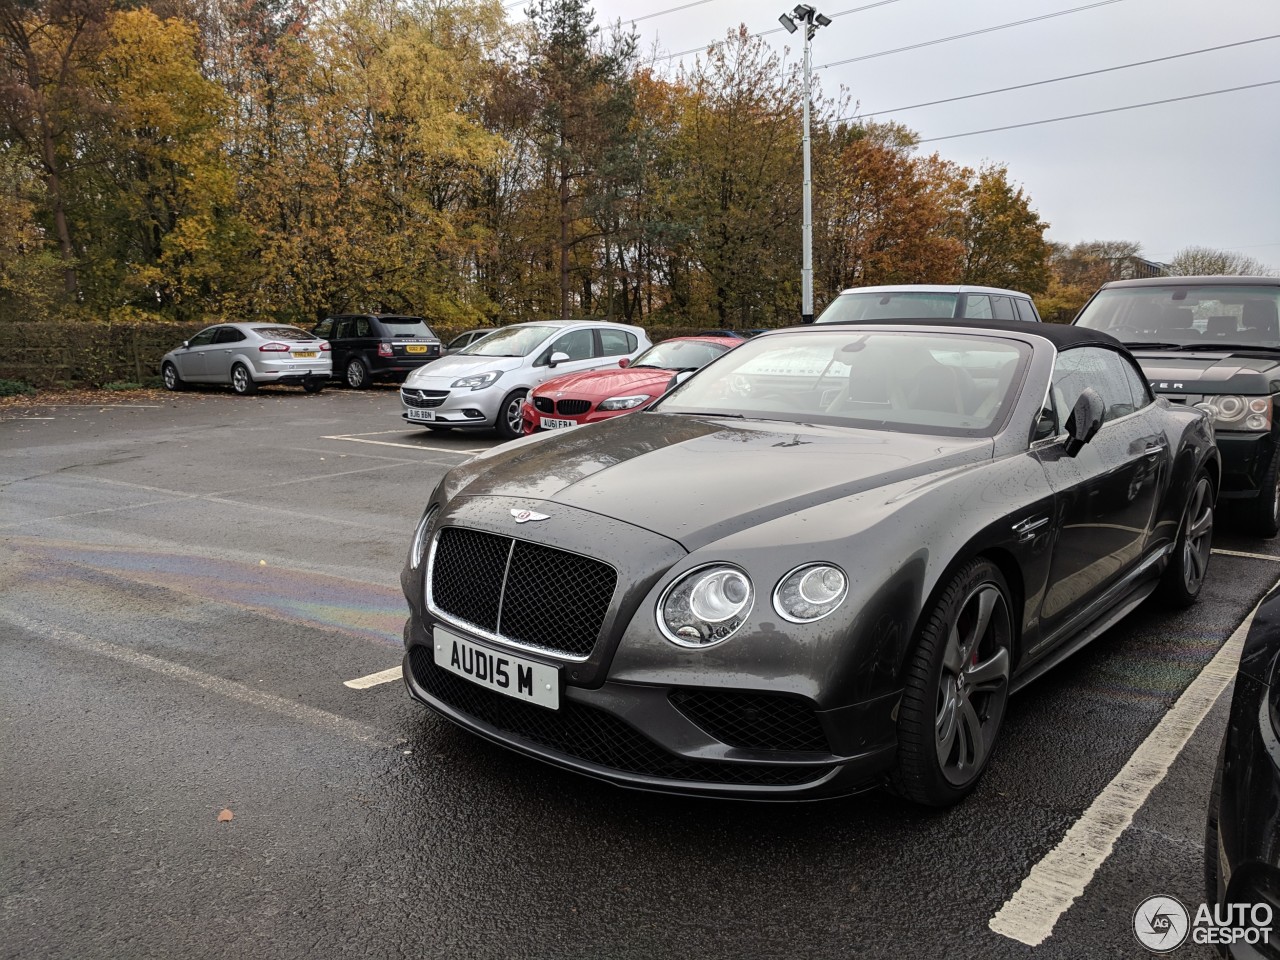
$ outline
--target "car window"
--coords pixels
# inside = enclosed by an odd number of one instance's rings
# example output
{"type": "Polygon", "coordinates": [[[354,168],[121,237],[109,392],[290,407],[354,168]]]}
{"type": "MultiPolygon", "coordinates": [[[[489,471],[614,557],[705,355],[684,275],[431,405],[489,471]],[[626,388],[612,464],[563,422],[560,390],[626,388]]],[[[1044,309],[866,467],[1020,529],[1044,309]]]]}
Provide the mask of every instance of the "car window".
{"type": "Polygon", "coordinates": [[[1245,345],[1273,349],[1280,348],[1280,286],[1248,283],[1225,285],[1172,283],[1168,285],[1150,285],[1103,289],[1088,303],[1075,322],[1079,325],[1108,332],[1126,343],[1163,342],[1212,350],[1218,345],[1245,345]]]}
{"type": "Polygon", "coordinates": [[[1154,398],[1152,394],[1148,383],[1134,364],[1128,358],[1120,357],[1121,365],[1129,386],[1135,409],[1140,409],[1153,402],[1154,398]]]}
{"type": "Polygon", "coordinates": [[[475,341],[459,352],[459,355],[496,357],[501,356],[523,357],[534,353],[554,331],[554,327],[539,325],[516,325],[497,330],[475,341]]]}
{"type": "Polygon", "coordinates": [[[810,423],[947,436],[992,437],[1007,419],[1017,399],[1019,375],[1032,353],[1027,344],[994,336],[881,331],[866,333],[837,328],[829,332],[774,336],[746,341],[678,387],[661,403],[661,412],[725,415],[784,422],[810,423]]]}
{"type": "Polygon", "coordinates": [[[1005,296],[998,296],[994,295],[990,297],[993,318],[999,320],[1009,320],[1011,321],[1016,319],[1012,302],[1012,298],[1005,296]]]}
{"type": "Polygon", "coordinates": [[[652,347],[639,356],[631,365],[631,369],[644,368],[652,368],[676,370],[692,370],[700,368],[730,349],[727,345],[701,341],[676,339],[665,341],[652,347]]]}
{"type": "Polygon", "coordinates": [[[326,338],[331,337],[331,332],[333,328],[334,322],[333,318],[326,318],[317,324],[313,331],[317,337],[326,338]]]}
{"type": "Polygon", "coordinates": [[[354,337],[365,338],[372,336],[370,321],[368,317],[358,317],[354,322],[354,337]]]}
{"type": "Polygon", "coordinates": [[[1014,298],[1014,303],[1017,313],[1019,319],[1026,322],[1039,322],[1039,318],[1036,314],[1031,301],[1018,298],[1014,298]]]}
{"type": "Polygon", "coordinates": [[[397,337],[432,337],[436,336],[421,317],[386,316],[378,318],[378,324],[385,329],[386,335],[397,337]]]}
{"type": "MultiPolygon", "coordinates": [[[[954,318],[957,301],[957,293],[908,291],[904,292],[856,292],[841,294],[817,318],[816,323],[835,323],[905,318],[954,318]]],[[[720,335],[726,331],[715,331],[713,335],[720,335]]]]}
{"type": "Polygon", "coordinates": [[[1104,407],[1104,423],[1134,412],[1135,407],[1125,368],[1126,364],[1118,354],[1113,351],[1095,347],[1079,347],[1060,352],[1057,357],[1052,382],[1053,405],[1056,411],[1060,431],[1086,386],[1094,388],[1102,399],[1104,407]]]}
{"type": "Polygon", "coordinates": [[[963,316],[967,318],[982,319],[993,319],[992,298],[986,295],[970,294],[966,296],[963,316]]]}
{"type": "Polygon", "coordinates": [[[599,329],[601,349],[599,356],[608,357],[630,354],[636,349],[636,338],[625,331],[610,329],[599,329]]]}
{"type": "Polygon", "coordinates": [[[201,331],[191,338],[188,342],[188,347],[197,347],[211,344],[219,328],[215,327],[211,327],[201,331]]]}
{"type": "Polygon", "coordinates": [[[266,326],[253,328],[256,334],[266,339],[293,341],[309,341],[317,339],[313,333],[296,327],[283,326],[266,326]]]}
{"type": "Polygon", "coordinates": [[[551,355],[559,352],[567,354],[570,361],[575,361],[591,359],[594,354],[594,340],[591,329],[585,328],[571,331],[556,338],[539,359],[539,363],[544,363],[549,361],[551,355]]]}
{"type": "Polygon", "coordinates": [[[246,339],[245,334],[239,330],[233,327],[223,327],[218,329],[213,342],[214,344],[233,343],[240,342],[246,339]]]}
{"type": "Polygon", "coordinates": [[[342,319],[337,322],[335,336],[336,339],[344,339],[352,336],[353,320],[349,319],[342,319]]]}

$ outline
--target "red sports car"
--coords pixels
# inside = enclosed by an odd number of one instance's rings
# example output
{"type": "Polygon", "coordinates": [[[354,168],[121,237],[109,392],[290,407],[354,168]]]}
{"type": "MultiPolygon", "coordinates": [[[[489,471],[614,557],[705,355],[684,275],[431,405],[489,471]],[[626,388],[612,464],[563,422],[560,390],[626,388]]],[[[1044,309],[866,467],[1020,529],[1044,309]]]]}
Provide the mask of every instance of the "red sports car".
{"type": "Polygon", "coordinates": [[[540,430],[572,427],[610,418],[644,408],[667,390],[673,377],[679,373],[695,371],[744,341],[738,338],[724,337],[683,337],[669,339],[655,345],[631,362],[625,358],[619,361],[618,368],[607,368],[568,374],[548,380],[529,394],[522,409],[524,432],[530,434],[540,430]]]}

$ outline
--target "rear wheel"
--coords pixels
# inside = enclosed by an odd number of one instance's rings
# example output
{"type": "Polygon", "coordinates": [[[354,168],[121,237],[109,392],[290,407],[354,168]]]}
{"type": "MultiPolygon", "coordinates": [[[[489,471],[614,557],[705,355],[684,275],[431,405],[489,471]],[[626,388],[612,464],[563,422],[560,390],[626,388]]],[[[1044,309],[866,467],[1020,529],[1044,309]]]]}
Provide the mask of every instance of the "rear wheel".
{"type": "Polygon", "coordinates": [[[172,391],[179,391],[184,389],[186,385],[178,373],[175,365],[170,362],[166,362],[162,368],[162,379],[166,389],[172,391]]]}
{"type": "Polygon", "coordinates": [[[348,385],[354,389],[366,389],[369,384],[369,375],[368,370],[363,361],[357,358],[349,361],[345,369],[345,378],[348,385]]]}
{"type": "Polygon", "coordinates": [[[1162,599],[1172,606],[1187,607],[1195,602],[1201,589],[1211,554],[1211,548],[1214,519],[1214,494],[1211,479],[1202,471],[1192,485],[1183,514],[1173,553],[1161,580],[1159,588],[1162,599]]]}
{"type": "Polygon", "coordinates": [[[1243,512],[1247,531],[1263,538],[1273,538],[1280,530],[1280,449],[1273,451],[1270,463],[1262,479],[1258,496],[1250,502],[1243,512]]]}
{"type": "Polygon", "coordinates": [[[527,394],[527,390],[515,390],[508,394],[504,399],[500,408],[495,426],[497,434],[503,440],[511,440],[523,435],[523,427],[522,410],[524,399],[527,394]]]}
{"type": "Polygon", "coordinates": [[[317,394],[322,391],[325,385],[324,380],[304,380],[303,387],[304,391],[309,394],[317,394]]]}
{"type": "Polygon", "coordinates": [[[231,385],[234,392],[239,395],[253,395],[257,390],[257,385],[247,367],[242,363],[236,363],[233,367],[231,373],[231,385]]]}
{"type": "Polygon", "coordinates": [[[936,807],[952,805],[971,792],[986,767],[1000,732],[1009,688],[1013,626],[1008,587],[999,569],[987,559],[976,559],[959,570],[924,617],[916,646],[909,657],[898,721],[898,765],[892,776],[894,789],[909,800],[936,807]]]}

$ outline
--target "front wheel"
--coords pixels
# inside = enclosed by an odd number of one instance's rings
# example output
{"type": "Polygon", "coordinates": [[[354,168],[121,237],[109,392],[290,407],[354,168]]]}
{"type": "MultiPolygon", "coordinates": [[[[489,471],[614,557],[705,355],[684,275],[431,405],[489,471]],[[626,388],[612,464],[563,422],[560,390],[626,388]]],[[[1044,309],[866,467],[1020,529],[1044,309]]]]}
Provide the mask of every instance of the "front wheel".
{"type": "Polygon", "coordinates": [[[179,391],[185,388],[185,384],[173,363],[167,361],[162,368],[162,378],[165,388],[170,391],[179,391]]]}
{"type": "Polygon", "coordinates": [[[1212,483],[1207,474],[1201,472],[1195,479],[1183,513],[1173,553],[1159,584],[1160,596],[1171,606],[1185,608],[1195,603],[1201,588],[1210,558],[1214,518],[1214,493],[1212,483]]]}
{"type": "Polygon", "coordinates": [[[527,390],[515,390],[508,394],[504,399],[500,408],[495,428],[498,435],[502,440],[511,440],[523,435],[522,409],[527,390]]]}
{"type": "Polygon", "coordinates": [[[1013,625],[1008,587],[999,569],[987,559],[976,559],[961,567],[923,618],[918,640],[906,664],[905,687],[898,716],[898,765],[891,776],[894,789],[906,798],[926,806],[943,807],[957,803],[973,790],[990,758],[1000,731],[1009,690],[1013,625]]]}
{"type": "Polygon", "coordinates": [[[231,385],[234,392],[239,395],[253,395],[257,389],[257,385],[247,367],[242,363],[236,363],[233,367],[231,373],[231,385]]]}
{"type": "Polygon", "coordinates": [[[1271,538],[1280,532],[1280,448],[1273,452],[1269,466],[1262,479],[1258,496],[1248,504],[1244,511],[1246,524],[1246,531],[1263,538],[1271,538]]]}

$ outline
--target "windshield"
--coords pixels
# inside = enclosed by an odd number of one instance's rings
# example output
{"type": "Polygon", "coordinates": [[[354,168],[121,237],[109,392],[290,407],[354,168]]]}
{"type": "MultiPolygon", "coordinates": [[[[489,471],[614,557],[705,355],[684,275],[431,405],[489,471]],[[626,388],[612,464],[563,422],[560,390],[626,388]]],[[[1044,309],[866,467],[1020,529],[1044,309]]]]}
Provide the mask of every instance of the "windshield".
{"type": "Polygon", "coordinates": [[[1228,346],[1280,349],[1280,286],[1239,284],[1225,285],[1172,285],[1166,286],[1144,286],[1101,290],[1074,322],[1079,325],[1108,332],[1128,344],[1167,344],[1176,348],[1215,350],[1228,346]]]}
{"type": "Polygon", "coordinates": [[[266,339],[294,341],[306,341],[318,339],[313,333],[291,326],[261,326],[252,328],[255,334],[266,339]]]}
{"type": "Polygon", "coordinates": [[[912,292],[846,293],[841,295],[827,307],[817,319],[816,323],[833,323],[908,318],[952,318],[955,314],[958,293],[913,291],[912,292]]]}
{"type": "Polygon", "coordinates": [[[390,335],[400,337],[408,336],[419,337],[432,337],[436,336],[421,317],[387,317],[379,317],[378,322],[385,328],[390,335]]]}
{"type": "Polygon", "coordinates": [[[538,325],[528,326],[519,325],[497,330],[458,352],[458,356],[484,356],[488,357],[511,356],[529,356],[558,328],[538,325]]]}
{"type": "Polygon", "coordinates": [[[1021,342],[989,336],[890,332],[855,333],[835,331],[763,337],[738,347],[670,393],[660,406],[662,412],[727,416],[952,436],[991,436],[998,430],[1012,407],[1030,348],[1021,342]]]}
{"type": "Polygon", "coordinates": [[[729,350],[727,345],[687,340],[669,340],[656,345],[641,355],[631,364],[632,368],[647,367],[674,370],[685,370],[698,369],[729,350]]]}

